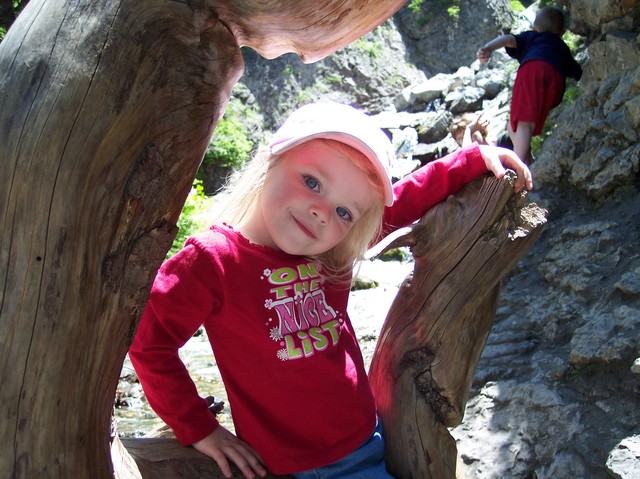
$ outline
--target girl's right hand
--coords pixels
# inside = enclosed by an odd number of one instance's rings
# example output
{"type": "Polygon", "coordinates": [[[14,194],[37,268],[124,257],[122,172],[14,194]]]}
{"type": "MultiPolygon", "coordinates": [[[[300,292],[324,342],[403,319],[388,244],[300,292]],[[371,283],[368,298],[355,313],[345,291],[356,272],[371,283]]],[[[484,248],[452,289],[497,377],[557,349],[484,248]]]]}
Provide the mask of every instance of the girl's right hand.
{"type": "Polygon", "coordinates": [[[249,445],[240,439],[222,426],[218,424],[218,427],[210,434],[201,440],[193,443],[193,447],[202,453],[214,459],[220,468],[224,476],[228,478],[232,478],[232,473],[229,460],[237,466],[247,479],[255,479],[256,474],[261,477],[265,476],[267,472],[262,460],[258,453],[249,445]]]}
{"type": "Polygon", "coordinates": [[[512,150],[500,147],[488,145],[478,145],[487,169],[493,173],[498,179],[503,178],[506,172],[505,168],[508,168],[516,172],[517,176],[514,186],[514,192],[518,193],[524,189],[529,190],[533,190],[533,182],[531,173],[529,169],[518,157],[512,150]]]}

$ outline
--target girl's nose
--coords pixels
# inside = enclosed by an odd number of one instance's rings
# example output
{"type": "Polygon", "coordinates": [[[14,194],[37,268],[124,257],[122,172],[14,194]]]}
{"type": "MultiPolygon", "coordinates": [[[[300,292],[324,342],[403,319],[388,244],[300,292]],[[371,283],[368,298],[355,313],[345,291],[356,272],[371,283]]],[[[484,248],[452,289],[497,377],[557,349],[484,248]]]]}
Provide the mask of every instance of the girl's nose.
{"type": "Polygon", "coordinates": [[[329,207],[325,204],[320,202],[316,202],[310,206],[310,213],[316,220],[322,224],[326,224],[328,220],[329,216],[329,207]]]}

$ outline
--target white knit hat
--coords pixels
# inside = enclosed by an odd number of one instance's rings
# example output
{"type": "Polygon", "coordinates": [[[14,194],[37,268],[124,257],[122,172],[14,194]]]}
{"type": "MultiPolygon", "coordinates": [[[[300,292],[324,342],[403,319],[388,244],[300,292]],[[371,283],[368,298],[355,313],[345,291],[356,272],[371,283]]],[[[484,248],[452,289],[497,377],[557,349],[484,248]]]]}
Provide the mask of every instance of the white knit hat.
{"type": "Polygon", "coordinates": [[[384,204],[390,207],[393,203],[393,194],[389,171],[390,164],[394,157],[394,149],[389,139],[368,115],[350,106],[336,103],[312,103],[301,107],[292,113],[280,128],[274,134],[269,144],[271,154],[280,154],[300,144],[313,139],[320,138],[333,140],[341,142],[357,150],[370,160],[379,176],[384,188],[384,204]]]}

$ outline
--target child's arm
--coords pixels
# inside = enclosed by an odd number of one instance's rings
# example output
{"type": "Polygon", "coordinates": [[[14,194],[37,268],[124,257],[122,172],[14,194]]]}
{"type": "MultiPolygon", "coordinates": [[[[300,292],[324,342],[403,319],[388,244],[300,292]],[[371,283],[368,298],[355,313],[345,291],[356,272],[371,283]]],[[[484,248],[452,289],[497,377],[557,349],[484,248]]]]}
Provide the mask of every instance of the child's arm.
{"type": "Polygon", "coordinates": [[[583,73],[581,65],[572,57],[571,56],[570,61],[570,62],[568,66],[568,76],[573,78],[577,81],[581,80],[582,73],[583,73]]]}
{"type": "Polygon", "coordinates": [[[469,124],[467,127],[466,125],[463,135],[463,137],[461,146],[464,147],[470,146],[473,142],[474,140],[472,137],[472,130],[469,124]]]}
{"type": "Polygon", "coordinates": [[[490,171],[498,178],[502,178],[506,172],[505,167],[513,170],[518,174],[513,191],[518,192],[525,188],[530,191],[533,187],[531,174],[528,168],[511,150],[495,146],[473,144],[472,146],[458,150],[438,160],[432,161],[394,184],[394,205],[385,209],[383,221],[384,234],[388,234],[394,230],[411,224],[423,216],[429,209],[449,196],[458,192],[465,184],[490,171]]]}
{"type": "Polygon", "coordinates": [[[178,440],[184,445],[192,445],[201,452],[215,459],[226,478],[231,476],[230,461],[236,464],[247,478],[265,476],[266,472],[257,453],[249,446],[220,425],[209,409],[206,400],[200,397],[187,369],[178,354],[178,350],[190,339],[211,312],[218,299],[211,287],[211,265],[194,245],[187,245],[183,250],[162,265],[158,273],[135,336],[129,351],[129,355],[149,403],[154,410],[173,430],[178,440]]]}
{"type": "Polygon", "coordinates": [[[506,34],[498,37],[494,39],[487,43],[477,51],[477,56],[478,60],[482,63],[487,63],[489,60],[492,52],[500,48],[505,47],[512,48],[516,48],[517,45],[515,36],[510,34],[506,34]]]}
{"type": "Polygon", "coordinates": [[[203,305],[214,305],[214,299],[198,275],[199,256],[193,247],[187,247],[164,263],[157,274],[148,300],[129,351],[129,356],[151,407],[173,430],[179,441],[186,446],[204,437],[217,427],[218,422],[209,410],[206,400],[200,397],[187,369],[178,354],[179,349],[192,337],[209,313],[203,305]]]}

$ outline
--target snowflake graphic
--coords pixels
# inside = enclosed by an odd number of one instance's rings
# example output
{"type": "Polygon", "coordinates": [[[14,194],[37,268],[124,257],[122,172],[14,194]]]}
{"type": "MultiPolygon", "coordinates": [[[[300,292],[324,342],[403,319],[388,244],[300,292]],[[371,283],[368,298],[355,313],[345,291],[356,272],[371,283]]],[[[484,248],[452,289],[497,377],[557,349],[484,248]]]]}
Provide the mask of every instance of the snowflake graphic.
{"type": "Polygon", "coordinates": [[[271,299],[266,299],[264,305],[265,308],[268,309],[272,309],[273,305],[272,307],[273,300],[271,299]]]}
{"type": "Polygon", "coordinates": [[[277,341],[282,340],[283,336],[279,328],[278,327],[274,327],[272,328],[271,328],[269,333],[272,340],[277,341]]]}
{"type": "Polygon", "coordinates": [[[266,276],[268,279],[271,275],[271,270],[267,268],[263,270],[263,274],[265,278],[266,276]]]}
{"type": "Polygon", "coordinates": [[[290,358],[288,358],[287,350],[283,348],[283,349],[278,350],[277,355],[278,359],[279,359],[282,361],[286,361],[290,358]]]}

